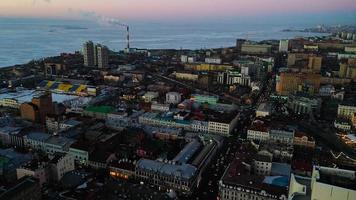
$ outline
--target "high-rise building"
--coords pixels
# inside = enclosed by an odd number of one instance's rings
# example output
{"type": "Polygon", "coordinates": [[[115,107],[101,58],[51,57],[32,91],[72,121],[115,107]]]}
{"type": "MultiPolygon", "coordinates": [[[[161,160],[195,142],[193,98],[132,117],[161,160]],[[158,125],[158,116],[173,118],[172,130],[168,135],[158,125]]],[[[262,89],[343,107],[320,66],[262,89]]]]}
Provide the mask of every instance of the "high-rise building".
{"type": "Polygon", "coordinates": [[[322,57],[312,56],[310,58],[309,56],[308,69],[311,70],[313,72],[315,72],[320,73],[322,62],[322,57]]]}
{"type": "Polygon", "coordinates": [[[242,48],[242,44],[243,44],[247,41],[244,39],[237,39],[236,42],[236,48],[238,52],[240,52],[242,48]]]}
{"type": "Polygon", "coordinates": [[[95,59],[97,62],[98,69],[99,68],[104,68],[108,67],[109,63],[108,62],[108,53],[109,51],[107,47],[105,46],[100,45],[96,45],[95,52],[97,53],[95,53],[96,55],[95,59]]]}
{"type": "Polygon", "coordinates": [[[94,57],[95,59],[94,52],[94,45],[92,41],[88,41],[83,44],[83,50],[84,62],[84,66],[91,67],[95,66],[95,62],[94,57]]]}
{"type": "Polygon", "coordinates": [[[289,46],[289,40],[280,40],[279,47],[279,52],[288,52],[289,46]]]}
{"type": "Polygon", "coordinates": [[[348,59],[348,61],[347,63],[343,62],[340,63],[339,74],[340,77],[343,78],[348,78],[354,80],[356,80],[356,59],[348,59]]]}
{"type": "Polygon", "coordinates": [[[94,51],[93,49],[94,53],[94,66],[98,66],[98,46],[101,44],[97,44],[95,45],[94,46],[94,51]]]}

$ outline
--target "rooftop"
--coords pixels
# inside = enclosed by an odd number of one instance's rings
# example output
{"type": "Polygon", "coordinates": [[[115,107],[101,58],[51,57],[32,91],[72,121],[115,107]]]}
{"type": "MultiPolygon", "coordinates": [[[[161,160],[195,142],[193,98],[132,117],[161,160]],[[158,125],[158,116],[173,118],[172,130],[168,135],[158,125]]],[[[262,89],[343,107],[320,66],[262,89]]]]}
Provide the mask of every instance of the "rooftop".
{"type": "Polygon", "coordinates": [[[248,130],[260,131],[261,132],[268,132],[269,128],[269,126],[265,124],[266,123],[260,120],[255,120],[251,125],[248,130]]]}
{"type": "Polygon", "coordinates": [[[178,177],[182,179],[190,179],[196,174],[197,168],[189,164],[177,165],[174,164],[157,161],[146,159],[140,159],[137,163],[137,167],[141,169],[157,172],[164,174],[168,176],[174,176],[178,177]]]}
{"type": "Polygon", "coordinates": [[[186,145],[173,160],[175,162],[179,164],[186,164],[194,155],[201,147],[203,145],[196,139],[186,145]]]}
{"type": "Polygon", "coordinates": [[[61,153],[57,152],[58,153],[55,153],[53,158],[51,159],[50,163],[57,164],[60,160],[66,156],[66,154],[65,153],[61,153]]]}
{"type": "Polygon", "coordinates": [[[107,114],[108,113],[114,112],[116,110],[113,107],[109,106],[88,106],[85,110],[85,111],[90,112],[103,113],[107,114]]]}
{"type": "Polygon", "coordinates": [[[63,124],[66,124],[72,126],[76,126],[80,124],[81,124],[81,122],[74,119],[69,119],[63,122],[63,124]]]}
{"type": "Polygon", "coordinates": [[[10,149],[0,149],[0,157],[5,157],[6,159],[6,164],[8,168],[14,169],[32,160],[33,157],[32,154],[24,154],[16,152],[14,149],[8,148],[10,149]]]}
{"type": "Polygon", "coordinates": [[[278,186],[281,181],[285,182],[285,177],[286,176],[277,177],[272,175],[270,176],[265,176],[254,174],[253,170],[249,170],[251,161],[251,160],[256,153],[250,145],[244,144],[240,149],[238,153],[233,161],[228,167],[225,172],[221,180],[223,184],[230,186],[237,187],[241,187],[260,192],[261,191],[265,191],[269,194],[278,197],[282,195],[287,196],[287,191],[288,193],[287,187],[283,186],[278,186]],[[279,178],[277,182],[279,184],[271,184],[275,178],[279,178]]]}
{"type": "Polygon", "coordinates": [[[323,183],[340,187],[345,188],[352,190],[356,190],[356,173],[355,171],[339,169],[324,167],[315,167],[314,169],[318,171],[319,172],[319,176],[316,181],[323,183]]]}
{"type": "Polygon", "coordinates": [[[12,199],[18,195],[16,194],[18,194],[24,191],[37,185],[39,187],[38,182],[35,178],[31,177],[24,177],[20,179],[19,179],[16,185],[11,188],[0,195],[0,199],[4,199],[4,200],[8,199],[12,199]]]}
{"type": "Polygon", "coordinates": [[[63,147],[68,145],[68,146],[75,142],[74,140],[64,137],[58,136],[52,136],[45,142],[53,145],[61,146],[63,147]]]}
{"type": "Polygon", "coordinates": [[[257,111],[258,110],[259,111],[266,112],[270,112],[271,111],[271,107],[270,103],[261,103],[258,107],[257,111]]]}
{"type": "Polygon", "coordinates": [[[7,126],[3,127],[0,127],[0,133],[4,133],[9,135],[10,134],[18,134],[21,130],[23,128],[18,127],[7,126]]]}
{"type": "Polygon", "coordinates": [[[28,133],[26,137],[29,139],[39,141],[43,141],[43,142],[50,138],[52,136],[49,134],[47,134],[43,132],[32,132],[28,133]]]}

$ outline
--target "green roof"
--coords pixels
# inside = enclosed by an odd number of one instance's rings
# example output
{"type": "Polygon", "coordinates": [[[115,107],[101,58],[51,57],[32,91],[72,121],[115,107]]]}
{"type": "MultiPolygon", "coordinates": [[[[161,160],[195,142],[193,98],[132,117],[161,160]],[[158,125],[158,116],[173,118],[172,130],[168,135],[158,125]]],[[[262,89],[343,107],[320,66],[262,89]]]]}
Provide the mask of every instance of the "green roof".
{"type": "Polygon", "coordinates": [[[85,111],[89,112],[102,113],[110,113],[114,111],[114,107],[108,106],[90,106],[86,108],[85,111]]]}

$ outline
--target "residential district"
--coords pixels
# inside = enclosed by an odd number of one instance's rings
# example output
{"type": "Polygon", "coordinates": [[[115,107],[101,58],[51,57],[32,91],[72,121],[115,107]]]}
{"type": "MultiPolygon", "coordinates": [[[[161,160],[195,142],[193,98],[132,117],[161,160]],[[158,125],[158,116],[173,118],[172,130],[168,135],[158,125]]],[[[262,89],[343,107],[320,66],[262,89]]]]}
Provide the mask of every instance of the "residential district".
{"type": "Polygon", "coordinates": [[[36,199],[103,199],[107,200],[136,199],[266,200],[356,200],[356,34],[344,32],[324,37],[297,38],[277,41],[273,40],[259,42],[237,39],[236,46],[227,48],[192,50],[157,50],[128,48],[120,52],[113,52],[103,45],[89,41],[84,44],[81,52],[67,53],[11,67],[1,69],[0,118],[0,200],[36,199]]]}

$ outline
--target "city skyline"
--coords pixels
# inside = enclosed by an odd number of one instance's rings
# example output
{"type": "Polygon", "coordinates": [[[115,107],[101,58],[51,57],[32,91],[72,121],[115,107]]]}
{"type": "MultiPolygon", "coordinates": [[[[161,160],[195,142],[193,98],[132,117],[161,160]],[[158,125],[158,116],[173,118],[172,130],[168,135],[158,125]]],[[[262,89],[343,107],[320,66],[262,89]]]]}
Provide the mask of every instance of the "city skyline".
{"type": "Polygon", "coordinates": [[[303,0],[299,1],[294,1],[268,0],[261,2],[257,0],[246,1],[224,0],[216,1],[218,0],[204,1],[200,0],[190,1],[186,0],[176,1],[152,0],[124,0],[120,1],[110,0],[105,0],[101,1],[95,0],[89,1],[83,0],[3,0],[0,4],[0,17],[20,17],[43,18],[56,18],[83,19],[100,16],[105,16],[125,20],[181,20],[185,21],[192,20],[201,20],[215,18],[254,17],[260,17],[271,16],[277,18],[280,16],[301,16],[306,15],[311,16],[322,16],[326,22],[333,17],[342,14],[351,19],[355,17],[354,11],[356,11],[356,2],[352,0],[343,0],[339,1],[329,0],[316,0],[312,2],[303,0]]]}

